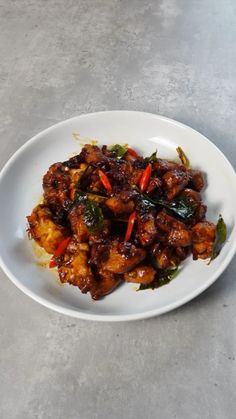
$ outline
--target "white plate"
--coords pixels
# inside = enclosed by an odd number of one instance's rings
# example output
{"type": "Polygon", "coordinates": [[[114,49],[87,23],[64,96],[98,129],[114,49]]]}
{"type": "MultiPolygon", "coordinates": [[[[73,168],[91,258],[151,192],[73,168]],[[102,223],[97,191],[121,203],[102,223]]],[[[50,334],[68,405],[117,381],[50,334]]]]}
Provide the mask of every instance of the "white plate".
{"type": "Polygon", "coordinates": [[[214,282],[230,263],[236,248],[236,210],[235,206],[236,186],[236,179],[234,170],[222,153],[210,141],[194,130],[178,122],[156,115],[138,112],[122,111],[111,111],[84,115],[70,119],[49,128],[35,136],[16,152],[1,171],[0,178],[0,200],[1,204],[0,223],[0,259],[2,268],[12,281],[17,286],[25,293],[40,303],[61,313],[84,319],[108,321],[132,320],[151,317],[171,310],[187,302],[197,296],[214,282]],[[68,285],[60,286],[52,271],[38,266],[36,257],[26,234],[26,217],[38,201],[42,193],[42,177],[52,163],[66,160],[71,154],[80,152],[80,143],[71,134],[77,132],[83,137],[98,139],[98,144],[127,143],[138,151],[148,155],[158,148],[158,155],[169,159],[176,158],[176,147],[181,146],[189,157],[193,167],[201,169],[207,173],[208,186],[202,195],[208,206],[207,218],[215,222],[221,212],[229,228],[228,239],[219,256],[209,265],[203,261],[193,261],[190,256],[183,264],[183,268],[175,280],[160,289],[135,292],[133,284],[125,284],[100,301],[95,302],[91,300],[90,295],[82,295],[78,288],[68,285]]]}

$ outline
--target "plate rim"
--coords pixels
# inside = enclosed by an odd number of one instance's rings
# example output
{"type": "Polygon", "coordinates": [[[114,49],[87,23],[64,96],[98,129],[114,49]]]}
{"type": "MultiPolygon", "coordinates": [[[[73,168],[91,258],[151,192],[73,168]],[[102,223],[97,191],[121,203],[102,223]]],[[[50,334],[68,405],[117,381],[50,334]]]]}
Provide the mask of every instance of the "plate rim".
{"type": "MultiPolygon", "coordinates": [[[[13,283],[18,288],[25,294],[30,297],[35,301],[48,308],[61,314],[65,314],[71,317],[88,320],[107,322],[115,322],[130,321],[150,318],[156,316],[169,312],[189,302],[199,295],[208,288],[220,277],[232,260],[236,252],[236,239],[235,239],[227,255],[222,263],[209,279],[201,286],[185,296],[161,308],[154,309],[138,313],[126,314],[99,314],[82,312],[75,309],[65,308],[42,297],[30,290],[17,279],[11,272],[3,260],[0,253],[0,266],[5,274],[13,283]]],[[[104,114],[119,114],[123,113],[130,114],[139,114],[161,120],[173,125],[192,131],[199,136],[212,147],[217,150],[229,170],[234,177],[235,187],[236,185],[236,173],[231,163],[219,148],[210,140],[198,131],[191,127],[179,121],[157,114],[147,112],[128,110],[108,110],[89,113],[84,113],[64,120],[56,123],[41,131],[29,139],[13,153],[3,166],[0,172],[0,184],[2,179],[7,171],[22,152],[29,147],[42,136],[57,128],[83,117],[89,117],[104,114]]]]}

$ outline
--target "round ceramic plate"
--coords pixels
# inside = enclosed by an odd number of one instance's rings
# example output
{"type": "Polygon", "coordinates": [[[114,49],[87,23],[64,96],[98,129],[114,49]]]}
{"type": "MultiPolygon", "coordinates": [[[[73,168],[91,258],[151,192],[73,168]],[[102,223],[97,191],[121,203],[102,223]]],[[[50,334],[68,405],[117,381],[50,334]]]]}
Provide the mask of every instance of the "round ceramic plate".
{"type": "Polygon", "coordinates": [[[42,304],[61,313],[84,319],[110,321],[119,321],[141,319],[161,314],[182,305],[197,296],[214,282],[230,263],[236,248],[236,211],[235,207],[236,179],[234,170],[222,153],[206,138],[192,129],[180,123],[157,115],[128,111],[111,111],[84,115],[70,119],[49,128],[35,136],[16,152],[1,171],[0,178],[0,238],[0,259],[2,268],[15,285],[32,298],[42,304]],[[99,144],[127,143],[143,155],[149,155],[157,149],[161,158],[176,159],[176,147],[181,146],[189,158],[193,168],[202,169],[207,175],[207,186],[203,193],[203,198],[208,207],[207,219],[216,222],[220,213],[222,214],[228,227],[228,238],[219,256],[208,265],[206,261],[193,261],[190,257],[185,261],[179,274],[171,283],[158,289],[136,292],[133,284],[125,284],[100,301],[92,301],[90,295],[83,295],[78,288],[68,285],[61,286],[51,269],[40,267],[26,232],[26,215],[30,214],[33,207],[37,204],[42,193],[42,177],[52,163],[65,160],[72,155],[80,151],[81,143],[91,139],[96,139],[99,144]]]}

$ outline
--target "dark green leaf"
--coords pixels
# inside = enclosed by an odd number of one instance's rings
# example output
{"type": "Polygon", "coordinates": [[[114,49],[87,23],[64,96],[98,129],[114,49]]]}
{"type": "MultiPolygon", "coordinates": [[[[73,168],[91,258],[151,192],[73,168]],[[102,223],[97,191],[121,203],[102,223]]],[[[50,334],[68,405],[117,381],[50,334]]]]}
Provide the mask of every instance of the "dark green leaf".
{"type": "Polygon", "coordinates": [[[190,168],[190,162],[186,155],[181,147],[177,147],[177,149],[176,150],[183,165],[188,169],[190,168]]]}
{"type": "Polygon", "coordinates": [[[118,144],[116,144],[114,145],[109,149],[115,153],[117,158],[121,158],[126,154],[127,150],[127,148],[118,144]]]}
{"type": "Polygon", "coordinates": [[[157,205],[159,205],[170,210],[179,216],[184,220],[187,220],[191,218],[195,213],[197,206],[195,203],[186,196],[181,196],[172,201],[166,201],[162,199],[155,199],[151,198],[145,194],[143,194],[144,198],[149,201],[157,205]]]}
{"type": "Polygon", "coordinates": [[[162,205],[166,208],[167,208],[179,216],[183,219],[186,220],[190,219],[195,213],[197,206],[197,204],[196,204],[185,196],[181,196],[175,200],[168,202],[162,202],[162,205]]]}
{"type": "Polygon", "coordinates": [[[102,227],[104,219],[102,211],[100,207],[94,202],[92,202],[88,200],[86,203],[84,214],[84,221],[90,232],[93,232],[98,230],[102,227]]]}
{"type": "Polygon", "coordinates": [[[149,162],[152,163],[156,162],[157,160],[157,149],[155,152],[151,154],[151,155],[148,159],[149,162]]]}
{"type": "Polygon", "coordinates": [[[220,214],[219,217],[218,221],[216,225],[216,236],[212,254],[210,261],[214,260],[219,254],[226,239],[227,235],[227,227],[222,216],[220,214]]]}
{"type": "Polygon", "coordinates": [[[142,290],[149,289],[153,289],[158,288],[162,286],[167,284],[177,276],[178,271],[178,267],[177,267],[173,269],[159,270],[158,270],[155,278],[153,282],[149,284],[140,284],[140,285],[137,291],[142,290]]]}

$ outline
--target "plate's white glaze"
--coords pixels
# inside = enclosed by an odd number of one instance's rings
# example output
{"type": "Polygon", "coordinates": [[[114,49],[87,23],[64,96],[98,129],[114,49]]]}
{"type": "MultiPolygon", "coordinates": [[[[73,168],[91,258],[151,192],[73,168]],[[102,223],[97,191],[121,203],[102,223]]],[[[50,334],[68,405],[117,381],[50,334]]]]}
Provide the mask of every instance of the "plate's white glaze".
{"type": "Polygon", "coordinates": [[[185,303],[195,297],[212,284],[226,268],[235,253],[236,245],[236,210],[235,206],[236,186],[236,179],[234,170],[222,153],[208,140],[199,133],[180,123],[160,116],[144,113],[125,111],[112,111],[83,115],[60,123],[38,134],[17,151],[0,173],[0,200],[1,204],[0,229],[0,260],[2,268],[9,277],[21,290],[41,304],[65,314],[80,318],[107,321],[120,321],[146,318],[169,311],[185,303]],[[53,162],[66,160],[72,153],[78,153],[80,149],[80,142],[75,140],[72,133],[79,133],[82,137],[96,138],[99,144],[129,143],[130,146],[147,155],[158,149],[158,155],[169,159],[176,158],[176,147],[181,146],[189,157],[193,167],[207,172],[208,185],[203,195],[208,207],[207,218],[215,222],[221,212],[229,228],[228,239],[219,257],[209,265],[203,261],[186,260],[180,274],[169,284],[157,290],[151,291],[135,292],[133,284],[125,284],[101,301],[93,302],[89,295],[82,295],[78,289],[68,285],[60,286],[51,271],[39,267],[26,233],[26,217],[37,202],[42,192],[41,185],[42,176],[53,162]]]}

